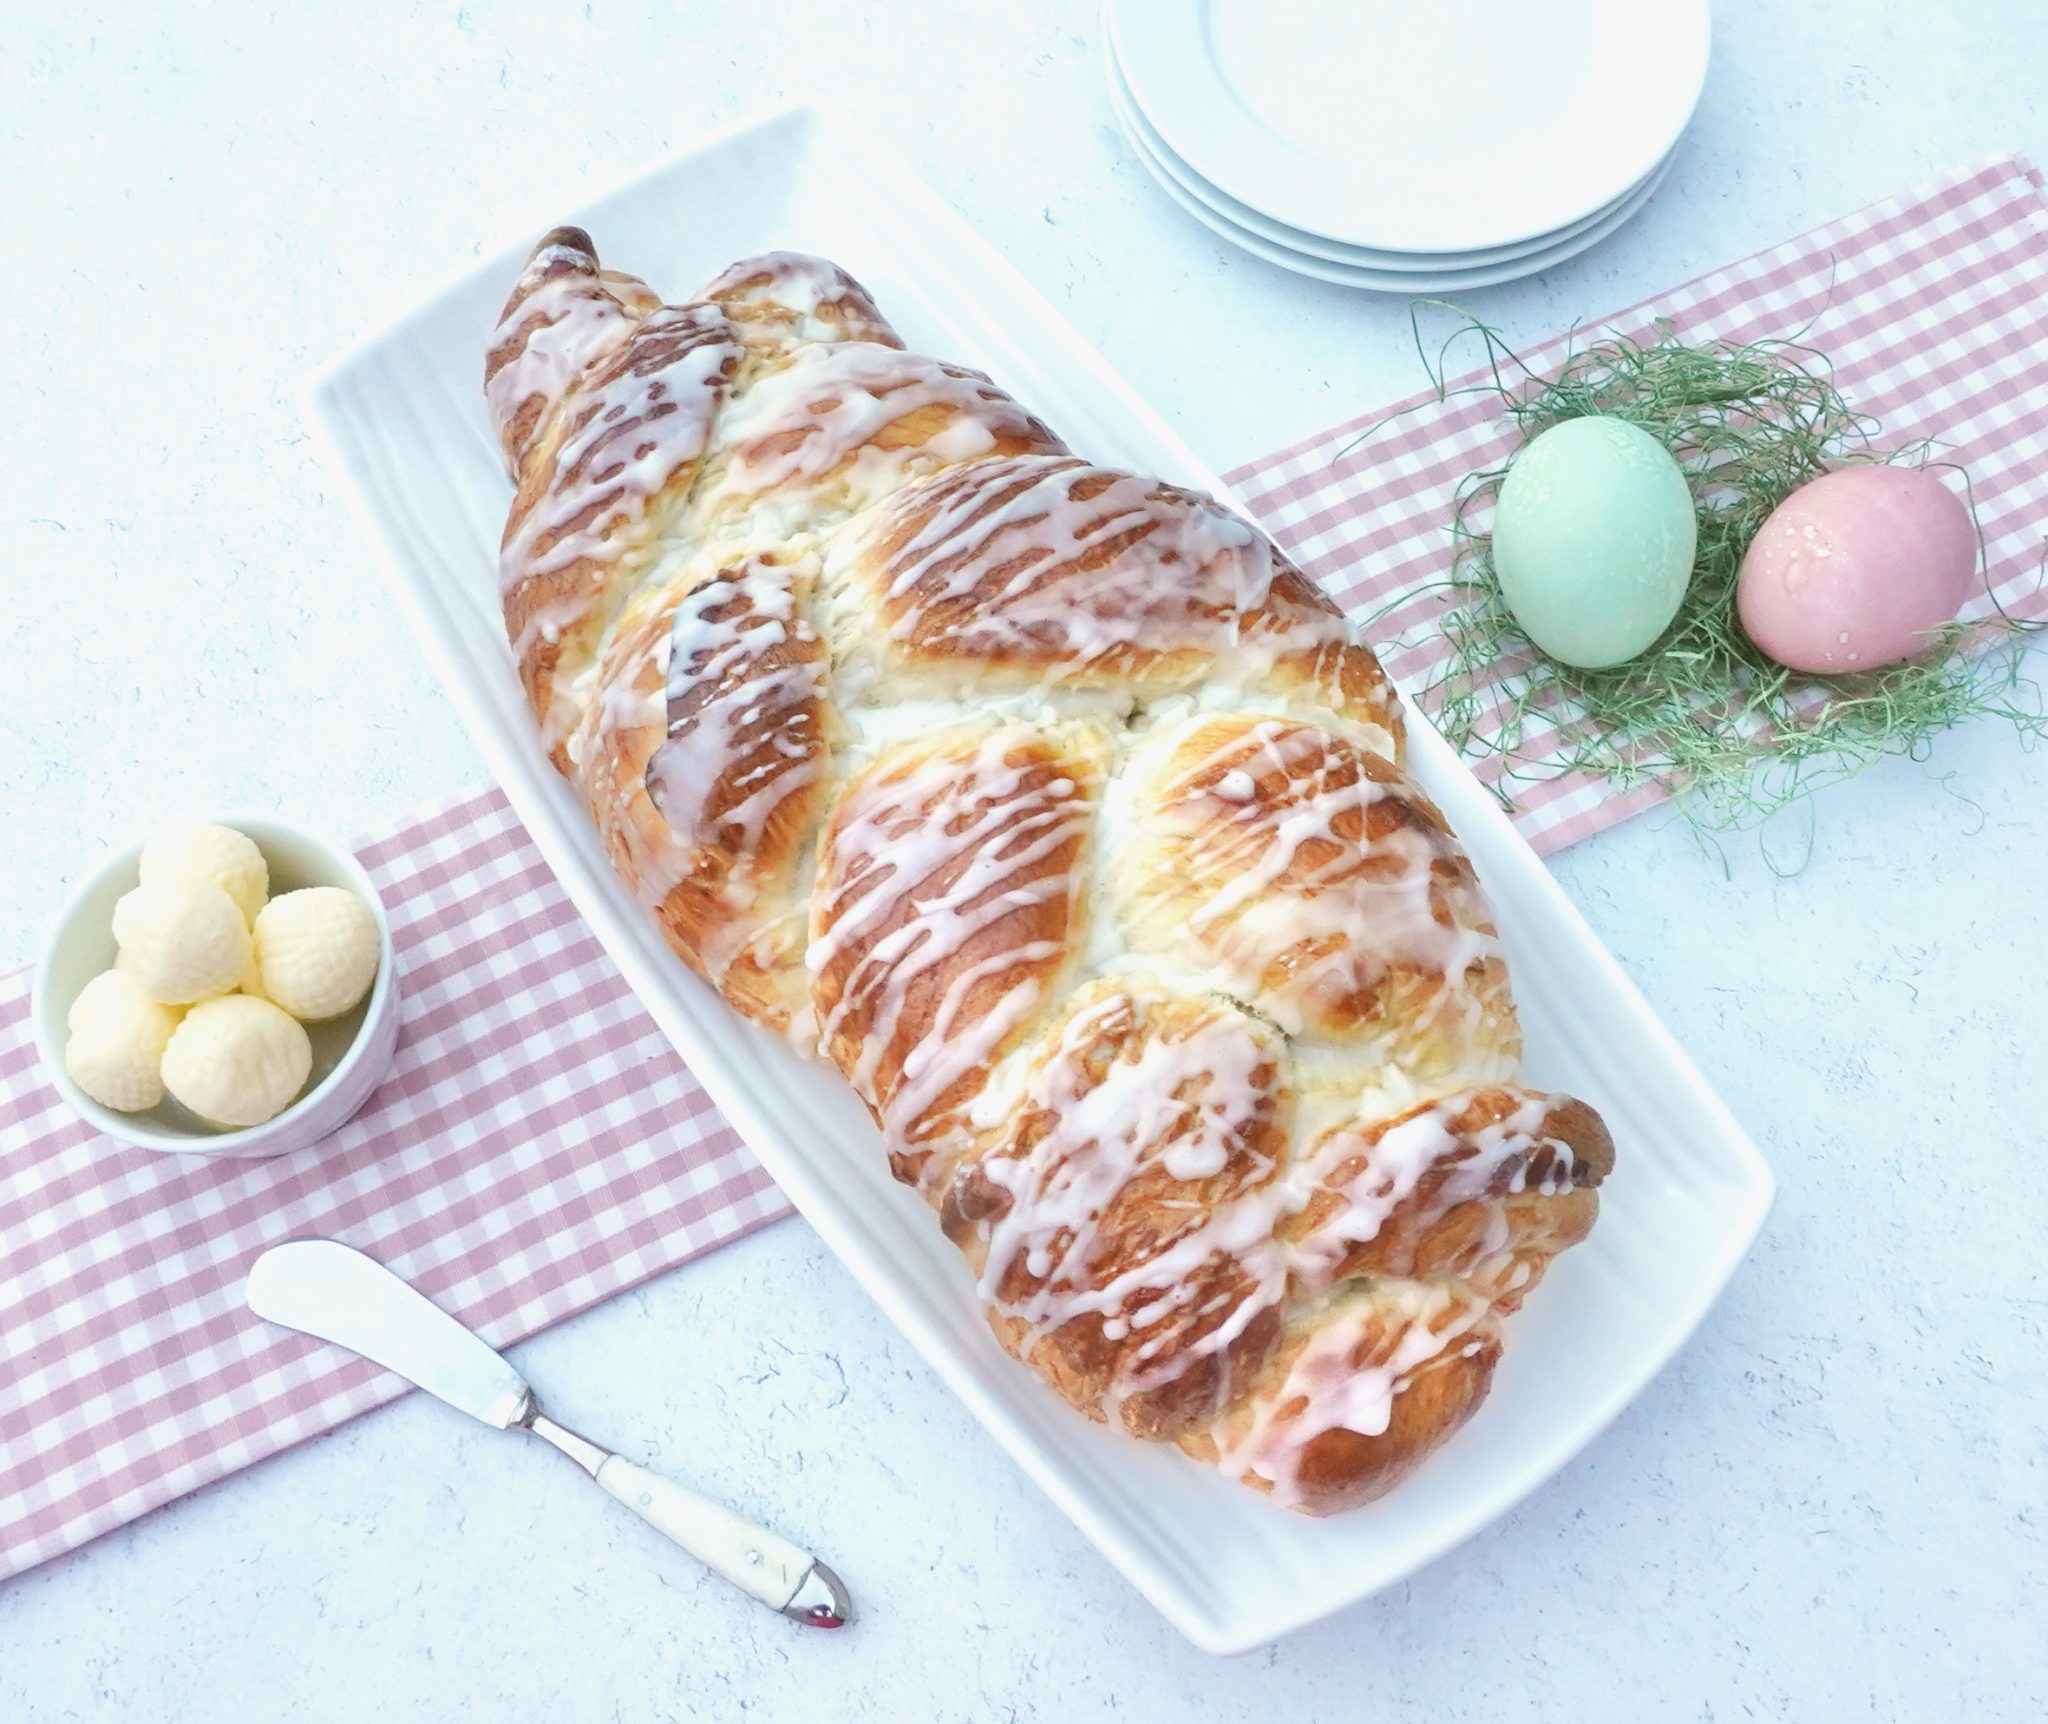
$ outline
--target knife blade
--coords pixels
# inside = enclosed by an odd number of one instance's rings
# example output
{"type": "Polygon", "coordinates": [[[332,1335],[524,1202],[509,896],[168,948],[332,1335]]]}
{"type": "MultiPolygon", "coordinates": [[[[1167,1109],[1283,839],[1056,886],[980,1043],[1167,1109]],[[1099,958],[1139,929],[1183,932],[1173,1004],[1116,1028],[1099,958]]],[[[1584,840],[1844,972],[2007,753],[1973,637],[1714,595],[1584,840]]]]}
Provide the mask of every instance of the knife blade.
{"type": "Polygon", "coordinates": [[[355,1250],[332,1240],[305,1240],[273,1248],[259,1257],[249,1272],[246,1295],[250,1308],[267,1320],[340,1345],[392,1371],[445,1402],[495,1428],[508,1429],[520,1419],[531,1391],[515,1369],[478,1337],[396,1275],[355,1250]]]}
{"type": "Polygon", "coordinates": [[[696,1493],[582,1437],[547,1416],[524,1378],[486,1343],[389,1269],[338,1241],[311,1238],[269,1248],[250,1266],[245,1297],[252,1311],[267,1320],[342,1346],[395,1372],[453,1407],[495,1428],[527,1430],[573,1460],[612,1496],[730,1582],[794,1621],[817,1627],[844,1627],[852,1618],[850,1599],[834,1571],[795,1544],[696,1493]]]}

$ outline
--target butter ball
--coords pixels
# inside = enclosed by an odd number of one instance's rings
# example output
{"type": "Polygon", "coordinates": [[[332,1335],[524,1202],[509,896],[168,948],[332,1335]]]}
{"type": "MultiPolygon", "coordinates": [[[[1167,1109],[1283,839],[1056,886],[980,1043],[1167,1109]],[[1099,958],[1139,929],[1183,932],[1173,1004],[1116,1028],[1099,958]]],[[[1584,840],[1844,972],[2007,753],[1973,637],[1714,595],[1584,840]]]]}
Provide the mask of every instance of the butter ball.
{"type": "Polygon", "coordinates": [[[214,824],[187,822],[163,828],[144,845],[140,857],[140,879],[144,885],[186,879],[208,880],[225,890],[247,921],[253,921],[268,895],[268,864],[256,844],[240,831],[214,824]]]}
{"type": "Polygon", "coordinates": [[[180,878],[141,884],[116,902],[111,925],[119,950],[119,964],[151,998],[169,1005],[190,1004],[235,988],[247,964],[250,944],[249,926],[234,901],[221,886],[205,880],[180,878]]]}
{"type": "Polygon", "coordinates": [[[150,998],[126,971],[110,970],[90,979],[74,1001],[67,1016],[66,1071],[83,1092],[98,1103],[116,1111],[137,1112],[156,1106],[166,1095],[160,1069],[166,1047],[180,1019],[180,1011],[150,998]]]}
{"type": "Polygon", "coordinates": [[[205,1001],[190,1010],[172,1033],[162,1058],[161,1076],[171,1096],[211,1124],[233,1128],[258,1125],[280,1114],[296,1097],[310,1074],[312,1054],[307,1032],[291,1015],[267,1001],[237,994],[205,1001]]]}
{"type": "Polygon", "coordinates": [[[354,1006],[370,988],[379,963],[379,941],[375,916],[356,895],[340,888],[318,887],[286,892],[265,905],[255,920],[254,939],[263,995],[303,1022],[319,1021],[339,1015],[354,1006]]]}

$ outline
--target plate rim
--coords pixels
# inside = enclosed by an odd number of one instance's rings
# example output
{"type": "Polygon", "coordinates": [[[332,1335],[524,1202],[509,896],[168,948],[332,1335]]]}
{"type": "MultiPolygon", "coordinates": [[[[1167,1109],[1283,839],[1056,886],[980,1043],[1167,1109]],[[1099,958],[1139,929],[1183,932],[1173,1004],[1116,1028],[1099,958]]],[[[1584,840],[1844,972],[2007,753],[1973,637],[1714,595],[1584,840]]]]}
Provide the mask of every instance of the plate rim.
{"type": "Polygon", "coordinates": [[[1352,245],[1283,223],[1215,186],[1168,145],[1139,109],[1117,57],[1113,38],[1104,33],[1103,53],[1113,106],[1126,136],[1184,189],[1225,220],[1283,249],[1340,266],[1435,277],[1507,263],[1572,239],[1615,212],[1670,162],[1678,146],[1609,202],[1585,216],[1528,240],[1465,251],[1395,251],[1352,245]]]}
{"type": "MultiPolygon", "coordinates": [[[[1291,227],[1369,249],[1408,252],[1459,251],[1510,245],[1549,233],[1591,212],[1578,197],[1549,206],[1532,202],[1536,214],[1458,233],[1443,210],[1393,215],[1344,200],[1357,181],[1343,179],[1336,164],[1277,138],[1256,122],[1231,91],[1207,39],[1206,22],[1211,0],[1103,0],[1102,25],[1140,112],[1176,153],[1210,183],[1291,227]],[[1174,43],[1175,32],[1198,39],[1174,43]]],[[[1686,92],[1664,126],[1643,132],[1643,143],[1622,154],[1622,188],[1594,198],[1592,210],[1624,193],[1670,153],[1698,110],[1712,58],[1711,0],[1675,0],[1682,12],[1659,21],[1659,37],[1680,40],[1685,57],[1673,57],[1672,89],[1686,92]]]]}
{"type": "Polygon", "coordinates": [[[1123,110],[1114,84],[1109,92],[1124,137],[1152,177],[1175,203],[1213,233],[1254,258],[1303,277],[1338,286],[1390,294],[1476,291],[1521,280],[1570,261],[1613,237],[1647,206],[1675,164],[1678,145],[1613,207],[1571,236],[1551,246],[1530,248],[1505,261],[1464,270],[1394,272],[1333,260],[1270,240],[1246,228],[1188,187],[1133,125],[1133,117],[1123,110]]]}
{"type": "MultiPolygon", "coordinates": [[[[1538,1489],[1606,1428],[1685,1347],[1750,1251],[1776,1197],[1776,1182],[1761,1154],[1519,834],[1478,790],[1471,818],[1486,820],[1515,853],[1521,886],[1538,894],[1643,1031],[1688,1075],[1730,1157],[1717,1208],[1717,1250],[1666,1312],[1658,1340],[1632,1371],[1614,1374],[1587,1417],[1531,1434],[1541,1463],[1500,1478],[1416,1542],[1428,1545],[1363,1583],[1279,1597],[1263,1608],[1213,1612],[1193,1591],[1174,1589],[1158,1566],[1079,1495],[1078,1474],[1010,1414],[911,1304],[911,1277],[878,1267],[836,1212],[834,1200],[798,1157],[783,1153],[780,1130],[763,1117],[699,1030],[667,997],[675,983],[691,999],[703,988],[646,929],[613,940],[610,909],[574,854],[550,801],[564,792],[530,736],[515,736],[497,725],[428,605],[428,589],[403,567],[349,456],[341,397],[356,368],[444,299],[472,286],[537,229],[524,228],[505,247],[488,245],[343,348],[306,378],[301,394],[317,443],[389,586],[477,747],[566,892],[619,965],[639,1002],[688,1060],[695,1077],[847,1270],[1000,1446],[1131,1584],[1181,1633],[1207,1653],[1232,1654],[1260,1646],[1368,1598],[1456,1548],[1538,1489]]],[[[1024,300],[1087,368],[1086,389],[1138,422],[1182,463],[1184,476],[1243,508],[1242,501],[1033,286],[895,154],[829,103],[791,103],[734,121],[621,177],[577,194],[574,213],[666,176],[713,148],[779,127],[822,128],[837,150],[852,150],[915,202],[969,266],[1024,300]]],[[[1469,771],[1403,694],[1416,746],[1442,769],[1469,779],[1469,771]]]]}

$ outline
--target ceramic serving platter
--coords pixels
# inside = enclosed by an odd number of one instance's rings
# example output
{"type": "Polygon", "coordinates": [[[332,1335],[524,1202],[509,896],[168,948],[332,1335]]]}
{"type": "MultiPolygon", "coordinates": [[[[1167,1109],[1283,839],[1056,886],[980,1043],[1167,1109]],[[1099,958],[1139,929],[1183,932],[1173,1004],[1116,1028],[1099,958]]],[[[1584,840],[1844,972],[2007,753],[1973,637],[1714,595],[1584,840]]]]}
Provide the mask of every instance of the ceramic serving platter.
{"type": "MultiPolygon", "coordinates": [[[[1621,1154],[1592,1240],[1563,1258],[1519,1317],[1488,1404],[1416,1477],[1378,1504],[1320,1523],[1292,1515],[1180,1455],[1093,1426],[999,1349],[985,1326],[966,1266],[916,1196],[891,1181],[874,1127],[840,1080],[734,1015],[676,959],[608,866],[580,800],[547,764],[514,678],[498,615],[496,552],[510,492],[479,396],[482,356],[500,304],[537,234],[558,220],[587,226],[605,257],[680,296],[734,257],[781,246],[829,254],[863,280],[912,346],[985,369],[1086,454],[1221,492],[1219,479],[1074,331],[942,201],[843,116],[798,108],[719,135],[574,208],[549,210],[329,366],[311,385],[310,414],[388,569],[393,589],[495,774],[572,897],[691,1069],[822,1237],[1016,1462],[1146,1596],[1199,1646],[1225,1653],[1254,1647],[1387,1586],[1479,1530],[1567,1464],[1668,1361],[1707,1312],[1763,1222],[1773,1183],[1759,1155],[1481,787],[1425,722],[1413,716],[1413,770],[1460,832],[1494,901],[1526,1027],[1530,1081],[1582,1094],[1607,1115],[1621,1154]]],[[[990,1501],[987,1474],[933,1482],[971,1515],[990,1501]]]]}

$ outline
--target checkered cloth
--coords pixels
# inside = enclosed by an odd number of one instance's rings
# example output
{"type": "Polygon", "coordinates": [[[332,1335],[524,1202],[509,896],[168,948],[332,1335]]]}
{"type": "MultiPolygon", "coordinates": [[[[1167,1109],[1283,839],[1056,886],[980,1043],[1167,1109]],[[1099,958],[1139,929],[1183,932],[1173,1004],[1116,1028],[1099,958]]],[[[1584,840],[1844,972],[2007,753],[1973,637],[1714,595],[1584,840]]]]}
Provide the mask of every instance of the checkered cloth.
{"type": "MultiPolygon", "coordinates": [[[[361,1115],[320,1149],[264,1163],[211,1163],[121,1149],[70,1115],[42,1078],[30,1036],[26,971],[0,977],[0,1579],[61,1552],[175,1497],[397,1396],[400,1381],[338,1350],[272,1329],[244,1311],[240,1286],[249,1261],[270,1243],[315,1233],[345,1239],[384,1261],[502,1346],[785,1213],[786,1206],[632,997],[499,795],[485,791],[406,821],[360,847],[391,915],[406,1009],[395,1068],[361,1115]]],[[[1694,338],[1784,335],[1813,319],[1811,342],[1834,356],[1845,391],[1901,441],[1932,433],[1971,471],[1993,584],[2016,614],[2040,614],[2038,477],[2048,444],[2048,206],[2036,173],[2003,159],[1862,212],[1609,320],[1622,333],[1641,333],[1661,314],[1694,338]]],[[[1231,481],[1296,557],[1347,605],[1365,612],[1442,575],[1451,494],[1462,476],[1500,461],[1509,435],[1481,401],[1422,404],[1355,450],[1344,446],[1388,415],[1378,411],[1237,471],[1231,481]]],[[[1540,850],[1555,850],[1656,800],[1658,792],[1563,778],[1523,794],[1522,829],[1540,850]]],[[[1424,646],[1389,654],[1389,667],[1413,689],[1426,679],[1434,654],[1424,646]]],[[[1562,342],[1528,356],[1538,368],[1562,355],[1562,342]]]]}
{"type": "Polygon", "coordinates": [[[268,1244],[314,1234],[344,1239],[389,1265],[501,1347],[786,1213],[787,1205],[695,1083],[571,905],[503,798],[493,789],[412,818],[357,847],[390,914],[405,1011],[393,1072],[357,1118],[319,1148],[264,1162],[212,1162],[122,1148],[72,1115],[42,1076],[29,1025],[27,971],[0,976],[0,1578],[19,1571],[404,1392],[402,1381],[338,1349],[272,1328],[246,1311],[241,1290],[248,1264],[268,1244]]]}
{"type": "MultiPolygon", "coordinates": [[[[1664,318],[1686,339],[1743,341],[1795,335],[1833,361],[1839,386],[1853,406],[1883,422],[1883,444],[1898,448],[1928,436],[1969,472],[1992,592],[2016,618],[2048,614],[2040,577],[2045,518],[2041,489],[2048,439],[2048,213],[2041,175],[2021,158],[2003,158],[1961,171],[1772,248],[1593,325],[1586,334],[1644,338],[1664,318]]],[[[1438,401],[1429,395],[1359,417],[1226,476],[1283,546],[1356,616],[1387,610],[1372,629],[1390,671],[1410,691],[1422,690],[1447,652],[1430,619],[1442,599],[1423,592],[1450,569],[1453,492],[1467,475],[1499,466],[1514,447],[1515,431],[1486,396],[1438,401]]],[[[1517,766],[1515,822],[1537,851],[1549,854],[1661,801],[1667,792],[1648,782],[1624,791],[1598,775],[1561,772],[1533,726],[1517,766]]],[[[1547,373],[1567,355],[1568,337],[1522,355],[1534,372],[1547,373]]],[[[1472,760],[1481,779],[1498,782],[1503,762],[1494,756],[1472,760]]],[[[1990,613],[1989,596],[1964,611],[1967,618],[1990,613]]]]}

